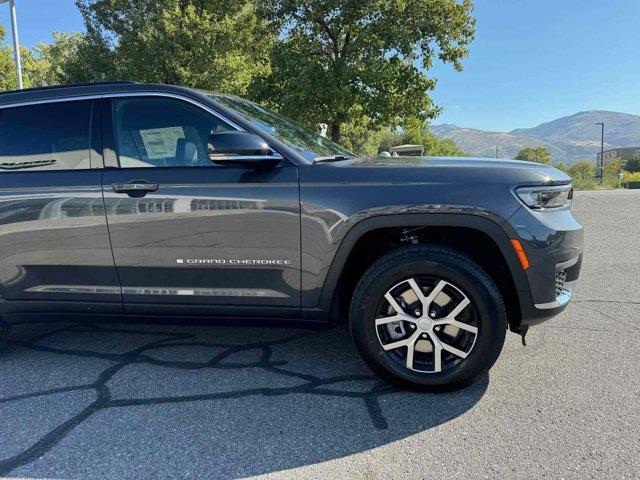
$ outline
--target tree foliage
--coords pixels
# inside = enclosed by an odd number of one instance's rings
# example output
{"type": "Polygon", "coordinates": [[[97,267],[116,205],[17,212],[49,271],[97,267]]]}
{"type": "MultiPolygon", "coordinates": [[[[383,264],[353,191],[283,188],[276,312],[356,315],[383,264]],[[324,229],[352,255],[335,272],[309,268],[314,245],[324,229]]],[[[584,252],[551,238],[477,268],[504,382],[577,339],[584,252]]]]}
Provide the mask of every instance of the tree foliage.
{"type": "Polygon", "coordinates": [[[93,64],[93,68],[87,73],[81,68],[72,68],[69,73],[72,80],[85,81],[88,74],[93,80],[121,79],[182,85],[244,95],[255,76],[268,74],[269,68],[269,55],[274,38],[264,21],[258,18],[252,1],[242,0],[77,0],[77,4],[83,16],[87,33],[77,47],[79,61],[77,66],[93,64]]]}
{"type": "Polygon", "coordinates": [[[584,180],[591,180],[595,178],[596,172],[595,166],[593,162],[588,160],[578,160],[571,165],[568,172],[571,177],[575,179],[584,180]]]}
{"type": "Polygon", "coordinates": [[[344,147],[353,152],[360,155],[377,155],[380,151],[380,144],[383,134],[383,129],[374,127],[368,117],[359,114],[354,116],[351,120],[343,125],[341,143],[344,147]]]}
{"type": "Polygon", "coordinates": [[[529,161],[543,164],[547,165],[551,165],[551,159],[549,150],[543,147],[525,147],[519,151],[515,158],[515,159],[529,161]]]}
{"type": "Polygon", "coordinates": [[[631,159],[626,162],[625,169],[626,171],[634,173],[635,172],[640,172],[640,155],[639,153],[635,153],[631,159]]]}
{"type": "Polygon", "coordinates": [[[332,140],[340,141],[341,127],[361,115],[375,127],[396,124],[398,119],[414,117],[424,121],[435,116],[438,111],[427,93],[435,88],[436,81],[425,74],[436,57],[461,69],[461,59],[468,54],[467,48],[474,35],[475,22],[471,14],[473,6],[471,0],[423,0],[401,1],[375,0],[258,0],[259,9],[279,36],[272,57],[272,74],[257,79],[254,92],[258,98],[271,102],[284,114],[310,125],[322,122],[329,124],[332,140]]]}
{"type": "Polygon", "coordinates": [[[15,68],[13,64],[13,54],[11,48],[5,45],[4,42],[6,35],[6,31],[2,25],[0,25],[0,90],[8,90],[16,88],[16,83],[15,68]]]}
{"type": "MultiPolygon", "coordinates": [[[[23,80],[23,85],[25,88],[37,86],[47,85],[48,66],[37,51],[33,51],[21,46],[20,51],[22,64],[23,80]]],[[[0,91],[12,90],[17,88],[17,84],[14,53],[13,48],[6,43],[6,31],[0,24],[0,91]]]]}
{"type": "MultiPolygon", "coordinates": [[[[22,48],[24,82],[26,87],[110,80],[130,80],[178,84],[246,96],[254,96],[285,114],[311,126],[321,123],[330,124],[332,137],[357,153],[375,154],[401,143],[420,143],[429,155],[463,155],[451,140],[441,140],[430,133],[426,120],[438,112],[428,95],[436,81],[425,74],[435,58],[451,63],[459,70],[474,32],[471,0],[421,0],[384,2],[380,0],[138,0],[76,0],[87,30],[82,33],[53,32],[53,42],[40,44],[33,49],[22,48]]],[[[5,42],[6,31],[0,29],[0,90],[16,88],[12,49],[5,42]]]]}
{"type": "Polygon", "coordinates": [[[611,183],[612,181],[613,183],[617,182],[619,175],[622,171],[625,163],[620,157],[617,157],[608,163],[603,167],[602,172],[603,181],[611,183]]]}
{"type": "Polygon", "coordinates": [[[120,67],[121,61],[116,52],[109,46],[104,38],[92,30],[88,32],[60,32],[54,31],[52,44],[42,43],[37,45],[35,50],[41,57],[48,67],[46,81],[50,84],[64,84],[94,82],[114,80],[134,80],[136,79],[127,77],[128,73],[120,67]]]}
{"type": "Polygon", "coordinates": [[[415,118],[407,119],[403,121],[401,126],[388,126],[380,128],[373,128],[370,123],[359,117],[360,121],[353,120],[343,126],[341,143],[347,148],[356,153],[366,155],[375,155],[383,151],[389,151],[392,147],[405,144],[415,144],[424,146],[424,155],[435,156],[468,156],[466,152],[461,151],[452,139],[440,139],[430,132],[429,125],[415,118]]]}
{"type": "Polygon", "coordinates": [[[575,188],[580,190],[583,189],[592,189],[596,187],[596,182],[595,178],[596,172],[594,161],[584,160],[577,160],[568,169],[567,174],[572,177],[572,183],[575,188]]]}

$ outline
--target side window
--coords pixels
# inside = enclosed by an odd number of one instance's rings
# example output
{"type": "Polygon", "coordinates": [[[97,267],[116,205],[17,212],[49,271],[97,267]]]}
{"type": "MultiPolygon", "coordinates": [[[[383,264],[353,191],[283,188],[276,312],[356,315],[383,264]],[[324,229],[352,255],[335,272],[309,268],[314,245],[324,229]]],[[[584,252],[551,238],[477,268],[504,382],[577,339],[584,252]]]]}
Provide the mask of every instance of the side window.
{"type": "Polygon", "coordinates": [[[214,166],[208,157],[207,142],[209,134],[223,131],[234,130],[231,126],[200,108],[180,100],[156,97],[135,97],[137,98],[114,99],[114,121],[119,162],[122,168],[152,167],[169,167],[214,166]]]}
{"type": "Polygon", "coordinates": [[[0,174],[13,171],[90,169],[90,133],[91,101],[69,101],[17,107],[0,108],[0,174]]]}

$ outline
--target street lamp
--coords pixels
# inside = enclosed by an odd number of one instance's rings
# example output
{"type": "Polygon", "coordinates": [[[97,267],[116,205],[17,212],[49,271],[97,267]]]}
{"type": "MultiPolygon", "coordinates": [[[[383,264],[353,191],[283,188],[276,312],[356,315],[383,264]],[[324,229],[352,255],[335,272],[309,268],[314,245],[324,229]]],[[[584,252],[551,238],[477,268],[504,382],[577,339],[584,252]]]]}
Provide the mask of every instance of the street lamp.
{"type": "Polygon", "coordinates": [[[12,33],[14,50],[15,60],[17,75],[17,79],[18,89],[23,89],[22,74],[22,69],[20,53],[19,49],[19,45],[17,23],[16,11],[15,4],[15,0],[0,0],[0,3],[5,3],[9,2],[10,6],[10,13],[12,29],[12,33]]]}
{"type": "Polygon", "coordinates": [[[601,126],[601,143],[600,160],[599,171],[600,179],[601,184],[603,180],[603,170],[604,158],[603,154],[604,148],[604,122],[599,122],[595,124],[601,126]]]}

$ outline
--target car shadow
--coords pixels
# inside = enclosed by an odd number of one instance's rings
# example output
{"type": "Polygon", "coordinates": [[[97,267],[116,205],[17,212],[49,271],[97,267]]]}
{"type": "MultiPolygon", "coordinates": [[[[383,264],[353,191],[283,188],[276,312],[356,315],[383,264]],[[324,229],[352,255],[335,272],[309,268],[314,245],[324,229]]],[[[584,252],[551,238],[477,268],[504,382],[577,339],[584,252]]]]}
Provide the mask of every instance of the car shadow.
{"type": "Polygon", "coordinates": [[[487,390],[488,376],[461,391],[444,394],[421,394],[401,391],[378,380],[360,359],[345,326],[320,331],[289,328],[163,325],[131,325],[92,323],[58,324],[30,323],[15,326],[5,351],[0,355],[0,476],[82,478],[134,478],[185,477],[187,472],[207,472],[207,477],[232,478],[272,472],[324,461],[367,450],[443,424],[471,409],[487,390]]]}

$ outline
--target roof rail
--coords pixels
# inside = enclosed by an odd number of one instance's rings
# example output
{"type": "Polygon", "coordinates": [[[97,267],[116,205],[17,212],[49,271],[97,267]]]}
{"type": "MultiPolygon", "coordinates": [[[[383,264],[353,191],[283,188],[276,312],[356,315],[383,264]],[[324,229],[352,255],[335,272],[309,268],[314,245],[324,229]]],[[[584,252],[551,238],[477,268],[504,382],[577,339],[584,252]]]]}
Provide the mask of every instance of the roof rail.
{"type": "Polygon", "coordinates": [[[94,86],[108,85],[129,84],[133,84],[138,83],[133,81],[105,81],[101,82],[95,82],[79,83],[59,85],[46,86],[40,87],[36,87],[14,90],[4,91],[0,92],[0,95],[15,93],[49,90],[77,87],[94,86]]]}

